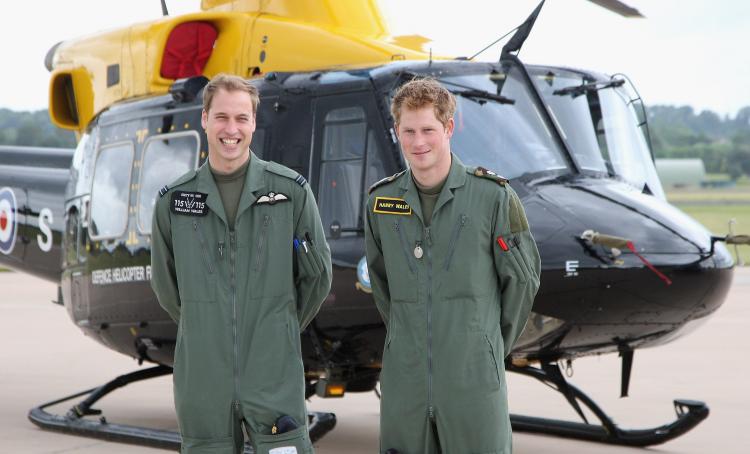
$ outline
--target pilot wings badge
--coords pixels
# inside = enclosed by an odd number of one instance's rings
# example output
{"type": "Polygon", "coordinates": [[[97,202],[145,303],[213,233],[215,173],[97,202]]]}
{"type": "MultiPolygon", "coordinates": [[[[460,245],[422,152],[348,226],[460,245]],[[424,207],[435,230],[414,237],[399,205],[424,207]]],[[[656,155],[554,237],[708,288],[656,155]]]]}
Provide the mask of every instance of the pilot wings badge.
{"type": "Polygon", "coordinates": [[[262,195],[257,199],[256,204],[262,204],[266,203],[270,205],[274,205],[278,202],[290,200],[288,196],[282,193],[269,192],[267,195],[262,195]]]}

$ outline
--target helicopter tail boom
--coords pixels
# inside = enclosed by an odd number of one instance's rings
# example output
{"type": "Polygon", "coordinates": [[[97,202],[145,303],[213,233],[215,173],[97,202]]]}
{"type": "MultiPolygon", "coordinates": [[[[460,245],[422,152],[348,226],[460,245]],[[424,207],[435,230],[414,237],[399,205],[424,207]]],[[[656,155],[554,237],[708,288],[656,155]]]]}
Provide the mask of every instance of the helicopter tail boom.
{"type": "Polygon", "coordinates": [[[0,146],[0,220],[0,265],[23,271],[54,282],[59,282],[61,270],[61,240],[63,228],[64,195],[70,172],[69,168],[73,153],[71,149],[7,146],[0,146]]]}

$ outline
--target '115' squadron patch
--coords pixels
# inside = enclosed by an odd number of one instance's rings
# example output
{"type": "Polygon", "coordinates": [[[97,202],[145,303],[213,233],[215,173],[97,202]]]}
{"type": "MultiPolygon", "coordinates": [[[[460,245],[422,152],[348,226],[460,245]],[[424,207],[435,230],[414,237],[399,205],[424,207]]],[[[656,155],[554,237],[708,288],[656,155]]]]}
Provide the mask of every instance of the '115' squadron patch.
{"type": "Polygon", "coordinates": [[[208,207],[206,203],[207,194],[199,192],[181,191],[174,191],[171,195],[171,203],[170,208],[173,213],[191,216],[206,216],[208,213],[208,207]]]}

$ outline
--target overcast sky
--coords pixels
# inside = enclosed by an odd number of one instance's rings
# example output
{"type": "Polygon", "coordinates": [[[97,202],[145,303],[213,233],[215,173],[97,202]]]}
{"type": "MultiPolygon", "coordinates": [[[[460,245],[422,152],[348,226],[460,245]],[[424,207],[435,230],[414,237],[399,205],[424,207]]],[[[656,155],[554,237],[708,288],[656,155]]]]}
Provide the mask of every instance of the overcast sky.
{"type": "MultiPolygon", "coordinates": [[[[531,35],[520,54],[524,62],[570,66],[610,73],[622,72],[628,74],[648,104],[692,105],[696,110],[711,109],[721,114],[734,116],[739,108],[750,104],[750,0],[624,0],[644,13],[647,19],[627,19],[607,11],[585,0],[548,0],[531,35]]],[[[46,109],[48,77],[43,61],[48,50],[55,42],[160,17],[161,11],[159,0],[130,0],[117,2],[96,0],[10,2],[0,16],[0,54],[3,70],[0,79],[0,106],[18,110],[46,109]]],[[[394,35],[420,34],[433,40],[429,45],[435,54],[457,56],[471,55],[522,22],[538,2],[532,0],[379,0],[394,35]]],[[[171,13],[176,14],[199,10],[200,0],[166,0],[171,13]]],[[[499,45],[480,56],[480,60],[497,60],[501,51],[499,45]]]]}

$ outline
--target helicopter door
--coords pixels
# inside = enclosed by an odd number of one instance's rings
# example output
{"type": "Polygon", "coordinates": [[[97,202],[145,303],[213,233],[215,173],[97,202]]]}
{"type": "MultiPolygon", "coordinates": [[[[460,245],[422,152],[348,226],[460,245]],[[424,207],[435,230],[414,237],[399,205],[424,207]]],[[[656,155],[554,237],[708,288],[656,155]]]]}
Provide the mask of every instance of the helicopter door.
{"type": "Polygon", "coordinates": [[[355,265],[361,257],[364,213],[366,208],[367,190],[371,184],[385,177],[392,166],[386,163],[381,142],[384,130],[376,110],[372,92],[322,97],[314,100],[314,148],[310,174],[312,188],[317,191],[317,197],[322,223],[333,252],[337,259],[355,265]]]}

